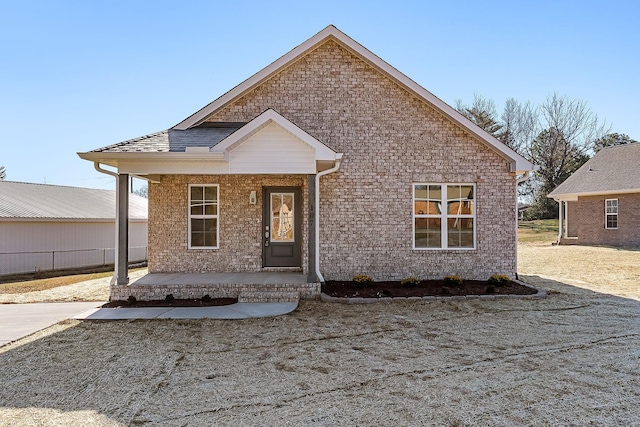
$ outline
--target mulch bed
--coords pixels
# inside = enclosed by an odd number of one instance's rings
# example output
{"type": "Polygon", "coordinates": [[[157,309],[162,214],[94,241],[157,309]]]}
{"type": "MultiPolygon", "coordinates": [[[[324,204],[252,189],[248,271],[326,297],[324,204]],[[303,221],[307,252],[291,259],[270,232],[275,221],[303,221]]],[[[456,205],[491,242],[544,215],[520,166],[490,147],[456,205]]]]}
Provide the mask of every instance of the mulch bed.
{"type": "Polygon", "coordinates": [[[234,304],[238,302],[237,298],[214,298],[207,301],[203,301],[199,299],[175,299],[171,301],[164,300],[136,301],[135,303],[131,303],[121,300],[111,301],[100,307],[105,308],[131,308],[154,307],[202,307],[221,306],[234,304]]]}
{"type": "Polygon", "coordinates": [[[323,292],[329,296],[341,298],[352,298],[356,297],[365,298],[398,297],[448,296],[485,295],[529,295],[536,294],[537,290],[511,281],[501,286],[490,286],[487,281],[463,280],[462,286],[445,286],[443,280],[423,280],[419,284],[411,286],[404,286],[398,281],[384,281],[376,282],[366,287],[351,281],[326,281],[323,292]]]}

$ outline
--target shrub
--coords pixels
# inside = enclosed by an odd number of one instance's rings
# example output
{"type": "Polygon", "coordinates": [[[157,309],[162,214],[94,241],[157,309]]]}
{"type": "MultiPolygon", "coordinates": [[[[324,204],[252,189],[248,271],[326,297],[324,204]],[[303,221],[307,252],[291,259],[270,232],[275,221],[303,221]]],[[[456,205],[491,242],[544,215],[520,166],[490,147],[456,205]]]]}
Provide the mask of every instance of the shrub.
{"type": "Polygon", "coordinates": [[[363,288],[370,286],[373,282],[373,281],[372,277],[364,274],[360,274],[353,276],[352,280],[359,286],[363,288]]]}
{"type": "Polygon", "coordinates": [[[412,287],[417,286],[420,282],[420,280],[415,277],[408,277],[401,280],[401,285],[405,287],[412,287]]]}
{"type": "Polygon", "coordinates": [[[452,276],[448,276],[444,277],[444,282],[445,286],[452,287],[457,287],[462,286],[463,282],[461,278],[457,275],[450,275],[452,276]]]}
{"type": "Polygon", "coordinates": [[[493,274],[488,280],[488,284],[497,287],[501,287],[510,282],[510,278],[508,276],[501,274],[493,274]]]}
{"type": "Polygon", "coordinates": [[[207,295],[204,295],[201,299],[202,302],[209,302],[213,299],[209,296],[211,295],[205,294],[207,295]]]}
{"type": "Polygon", "coordinates": [[[491,285],[488,285],[486,289],[486,293],[489,294],[491,294],[495,293],[496,289],[495,286],[491,285]]]}
{"type": "Polygon", "coordinates": [[[131,295],[130,295],[127,300],[128,305],[133,305],[137,303],[137,300],[135,296],[131,295]]]}
{"type": "Polygon", "coordinates": [[[175,296],[174,298],[173,294],[168,294],[167,296],[166,294],[165,301],[168,302],[173,302],[175,300],[175,296]]]}

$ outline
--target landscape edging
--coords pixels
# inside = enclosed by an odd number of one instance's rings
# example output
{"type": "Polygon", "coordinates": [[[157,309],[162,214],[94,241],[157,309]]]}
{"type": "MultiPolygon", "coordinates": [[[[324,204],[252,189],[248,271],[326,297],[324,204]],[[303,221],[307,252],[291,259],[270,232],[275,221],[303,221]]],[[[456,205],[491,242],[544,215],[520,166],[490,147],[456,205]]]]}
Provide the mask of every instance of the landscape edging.
{"type": "Polygon", "coordinates": [[[516,299],[538,299],[547,297],[547,293],[544,289],[540,289],[514,278],[512,281],[523,286],[536,290],[537,294],[525,295],[477,295],[455,296],[435,296],[413,297],[391,297],[369,298],[358,297],[346,298],[336,297],[330,296],[322,292],[320,297],[322,301],[349,304],[364,304],[385,302],[386,303],[397,301],[448,301],[481,300],[516,299]]]}

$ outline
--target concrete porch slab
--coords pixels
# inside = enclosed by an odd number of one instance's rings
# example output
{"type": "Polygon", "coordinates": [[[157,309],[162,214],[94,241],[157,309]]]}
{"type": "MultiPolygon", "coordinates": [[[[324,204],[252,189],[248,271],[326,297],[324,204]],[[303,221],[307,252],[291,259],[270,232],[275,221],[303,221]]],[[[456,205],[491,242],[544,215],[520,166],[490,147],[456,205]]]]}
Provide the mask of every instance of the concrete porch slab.
{"type": "Polygon", "coordinates": [[[238,273],[222,272],[220,273],[150,273],[130,283],[129,286],[144,285],[199,285],[222,284],[280,284],[285,283],[290,284],[301,283],[307,283],[307,279],[306,275],[300,272],[256,272],[238,273]]]}

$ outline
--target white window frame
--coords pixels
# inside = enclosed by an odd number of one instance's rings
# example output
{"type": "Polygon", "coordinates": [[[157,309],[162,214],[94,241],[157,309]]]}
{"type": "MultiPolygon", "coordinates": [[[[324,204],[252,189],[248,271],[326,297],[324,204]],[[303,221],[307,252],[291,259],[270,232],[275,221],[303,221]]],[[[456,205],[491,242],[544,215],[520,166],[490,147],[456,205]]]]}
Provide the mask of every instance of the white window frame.
{"type": "Polygon", "coordinates": [[[220,241],[220,218],[219,220],[220,212],[220,191],[219,184],[188,184],[188,203],[187,207],[188,213],[188,249],[202,250],[219,249],[220,241]],[[191,215],[191,189],[194,187],[216,187],[216,205],[217,207],[215,215],[191,215]],[[191,218],[200,219],[216,219],[216,246],[192,246],[191,218]]]}
{"type": "Polygon", "coordinates": [[[441,183],[434,182],[422,183],[413,183],[411,187],[412,195],[412,249],[420,251],[424,250],[429,251],[440,251],[444,250],[455,251],[471,251],[477,249],[477,192],[475,183],[455,183],[457,182],[441,183]],[[415,190],[418,185],[425,186],[440,186],[442,197],[446,197],[446,192],[447,186],[472,186],[474,198],[473,201],[473,214],[453,215],[448,215],[446,207],[446,200],[441,200],[442,207],[440,215],[430,214],[426,214],[422,215],[415,212],[416,194],[415,190]],[[415,223],[416,218],[441,218],[441,246],[436,248],[434,247],[416,247],[416,243],[415,238],[416,234],[415,223]],[[473,218],[473,247],[448,247],[448,218],[473,218]]]}
{"type": "Polygon", "coordinates": [[[605,229],[618,229],[618,216],[619,208],[618,199],[605,199],[605,216],[604,221],[605,229]],[[615,222],[616,226],[614,227],[609,227],[608,224],[608,217],[611,216],[615,217],[615,222]],[[615,212],[609,212],[609,202],[615,202],[615,205],[611,205],[613,211],[614,206],[615,208],[615,212]]]}

